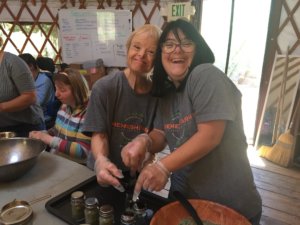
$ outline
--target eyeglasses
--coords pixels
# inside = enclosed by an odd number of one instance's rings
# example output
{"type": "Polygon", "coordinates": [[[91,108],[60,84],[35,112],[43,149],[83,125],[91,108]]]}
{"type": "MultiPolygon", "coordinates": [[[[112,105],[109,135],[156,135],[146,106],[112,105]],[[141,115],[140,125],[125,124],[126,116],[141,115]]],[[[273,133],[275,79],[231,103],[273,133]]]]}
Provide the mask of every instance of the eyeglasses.
{"type": "Polygon", "coordinates": [[[194,51],[195,47],[195,44],[191,41],[184,41],[180,43],[176,43],[172,41],[167,41],[162,44],[162,52],[168,54],[169,54],[175,51],[175,49],[179,46],[182,51],[186,53],[190,53],[194,51]]]}

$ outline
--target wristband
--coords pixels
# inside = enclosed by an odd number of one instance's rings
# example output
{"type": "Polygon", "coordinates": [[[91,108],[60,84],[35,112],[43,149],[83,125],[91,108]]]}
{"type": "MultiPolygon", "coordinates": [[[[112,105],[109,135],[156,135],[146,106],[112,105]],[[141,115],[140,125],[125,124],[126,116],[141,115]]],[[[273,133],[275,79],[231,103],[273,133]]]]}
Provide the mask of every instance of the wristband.
{"type": "Polygon", "coordinates": [[[59,137],[54,136],[51,141],[49,145],[52,149],[58,149],[59,145],[59,144],[61,140],[59,137]]]}
{"type": "Polygon", "coordinates": [[[94,166],[94,170],[96,173],[97,169],[98,168],[96,168],[98,164],[98,161],[100,165],[101,163],[102,162],[100,161],[105,160],[105,162],[109,162],[110,161],[106,156],[102,155],[100,156],[98,156],[96,160],[95,158],[94,166]]]}
{"type": "Polygon", "coordinates": [[[152,140],[149,136],[148,134],[144,133],[141,134],[137,136],[140,137],[145,137],[147,142],[147,145],[146,152],[151,152],[149,151],[152,145],[152,140]]]}
{"type": "Polygon", "coordinates": [[[157,167],[158,168],[165,174],[167,178],[169,178],[171,174],[171,172],[165,167],[161,161],[156,161],[155,164],[157,167]]]}

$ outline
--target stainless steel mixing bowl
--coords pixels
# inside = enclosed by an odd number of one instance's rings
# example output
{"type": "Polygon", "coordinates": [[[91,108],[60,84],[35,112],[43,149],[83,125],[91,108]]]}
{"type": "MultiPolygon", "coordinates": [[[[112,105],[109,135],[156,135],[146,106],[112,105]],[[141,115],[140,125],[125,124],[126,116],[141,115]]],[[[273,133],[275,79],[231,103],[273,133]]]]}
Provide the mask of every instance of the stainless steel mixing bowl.
{"type": "Polygon", "coordinates": [[[5,182],[14,180],[22,176],[28,172],[36,163],[39,155],[46,149],[46,145],[41,141],[36,139],[28,138],[16,137],[14,138],[8,138],[0,139],[0,182],[5,182]]]}
{"type": "Polygon", "coordinates": [[[12,138],[16,136],[16,133],[14,132],[0,132],[0,139],[5,138],[12,138]]]}

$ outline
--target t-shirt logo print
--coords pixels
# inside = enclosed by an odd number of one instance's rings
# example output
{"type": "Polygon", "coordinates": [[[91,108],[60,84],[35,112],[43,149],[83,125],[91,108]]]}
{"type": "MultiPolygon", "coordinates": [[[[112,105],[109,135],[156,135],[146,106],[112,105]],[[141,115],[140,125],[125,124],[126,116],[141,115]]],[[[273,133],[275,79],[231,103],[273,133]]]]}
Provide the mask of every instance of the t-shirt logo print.
{"type": "Polygon", "coordinates": [[[132,114],[134,115],[127,116],[124,120],[123,122],[113,122],[112,125],[113,127],[121,130],[120,132],[122,137],[127,141],[129,142],[139,134],[145,132],[147,132],[148,129],[143,125],[143,122],[144,120],[142,115],[132,114]]]}
{"type": "Polygon", "coordinates": [[[181,112],[177,111],[177,112],[172,113],[170,123],[165,124],[164,126],[165,132],[166,130],[167,135],[171,136],[171,138],[174,138],[175,146],[178,147],[183,143],[189,138],[188,134],[189,128],[188,128],[191,124],[191,122],[193,118],[192,114],[189,114],[185,116],[183,116],[181,112]]]}
{"type": "Polygon", "coordinates": [[[177,143],[175,144],[179,144],[184,136],[184,129],[181,128],[182,124],[180,122],[180,118],[182,118],[182,116],[180,112],[175,112],[171,117],[172,125],[170,130],[172,135],[177,141],[176,141],[177,143]]]}

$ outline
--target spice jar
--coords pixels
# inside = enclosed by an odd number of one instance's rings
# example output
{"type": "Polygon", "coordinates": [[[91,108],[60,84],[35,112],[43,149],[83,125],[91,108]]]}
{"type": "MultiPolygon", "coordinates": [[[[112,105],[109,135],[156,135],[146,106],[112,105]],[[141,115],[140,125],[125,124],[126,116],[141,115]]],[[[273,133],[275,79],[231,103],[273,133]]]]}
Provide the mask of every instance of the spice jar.
{"type": "Polygon", "coordinates": [[[147,224],[147,220],[146,216],[147,218],[146,209],[146,205],[145,203],[141,201],[138,201],[134,203],[133,208],[136,220],[136,225],[145,225],[147,224]]]}
{"type": "Polygon", "coordinates": [[[78,221],[84,218],[84,206],[85,208],[84,201],[85,197],[83,192],[81,191],[76,191],[71,194],[71,204],[72,218],[78,221]]]}
{"type": "Polygon", "coordinates": [[[90,197],[85,200],[85,207],[84,211],[85,219],[85,223],[92,225],[98,225],[99,223],[98,201],[97,198],[93,197],[90,197]]]}
{"type": "Polygon", "coordinates": [[[131,211],[125,211],[121,216],[120,221],[120,225],[136,225],[135,220],[135,214],[131,211]]]}
{"type": "Polygon", "coordinates": [[[112,206],[110,205],[104,205],[100,207],[99,214],[99,225],[113,225],[114,223],[114,211],[112,206]]]}

